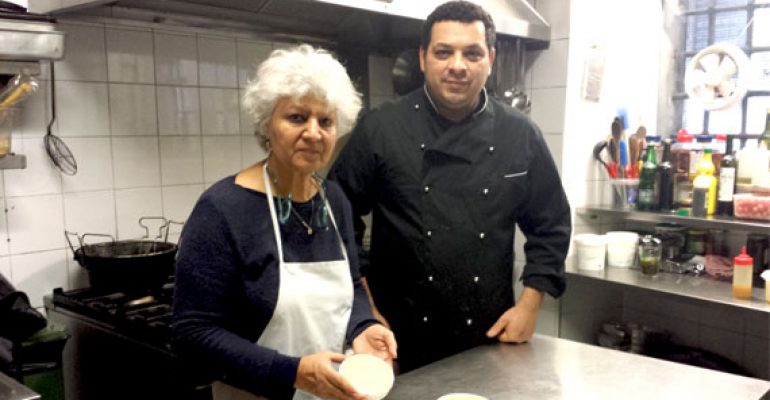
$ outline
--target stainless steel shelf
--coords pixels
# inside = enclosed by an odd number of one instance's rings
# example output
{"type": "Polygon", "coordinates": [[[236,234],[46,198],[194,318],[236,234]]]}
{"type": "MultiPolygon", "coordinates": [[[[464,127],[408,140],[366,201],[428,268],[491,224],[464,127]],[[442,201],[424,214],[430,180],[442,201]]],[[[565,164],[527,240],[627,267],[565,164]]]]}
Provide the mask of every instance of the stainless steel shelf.
{"type": "Polygon", "coordinates": [[[616,209],[608,207],[595,206],[577,207],[576,212],[581,215],[601,215],[614,217],[630,221],[655,223],[664,222],[675,223],[686,226],[705,229],[716,229],[735,230],[770,234],[770,221],[766,222],[741,219],[730,217],[715,216],[705,217],[680,216],[668,213],[639,211],[634,210],[616,209]]]}
{"type": "Polygon", "coordinates": [[[569,276],[603,281],[645,289],[685,297],[763,312],[770,314],[770,305],[765,300],[765,292],[763,288],[753,288],[752,300],[745,300],[737,299],[732,296],[732,286],[730,282],[723,282],[704,276],[683,275],[663,272],[653,277],[644,276],[639,269],[608,267],[601,271],[588,271],[580,270],[572,266],[568,266],[566,271],[569,276]]]}
{"type": "Polygon", "coordinates": [[[18,154],[9,154],[0,158],[0,170],[5,169],[22,169],[26,168],[27,163],[26,162],[26,156],[18,154]]]}

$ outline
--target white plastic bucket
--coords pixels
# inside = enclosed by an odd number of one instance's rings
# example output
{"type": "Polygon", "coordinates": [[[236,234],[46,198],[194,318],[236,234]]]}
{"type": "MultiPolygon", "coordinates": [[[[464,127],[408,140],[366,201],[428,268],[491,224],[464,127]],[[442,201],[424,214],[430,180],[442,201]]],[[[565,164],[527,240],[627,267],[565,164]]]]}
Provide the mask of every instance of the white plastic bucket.
{"type": "Polygon", "coordinates": [[[598,271],[603,270],[605,266],[606,244],[606,239],[603,235],[589,234],[580,234],[574,236],[573,240],[575,244],[577,259],[577,265],[579,270],[598,271]]]}
{"type": "Polygon", "coordinates": [[[635,260],[638,241],[638,234],[634,232],[624,231],[611,231],[606,233],[607,253],[607,266],[614,267],[629,268],[633,266],[635,260]]]}

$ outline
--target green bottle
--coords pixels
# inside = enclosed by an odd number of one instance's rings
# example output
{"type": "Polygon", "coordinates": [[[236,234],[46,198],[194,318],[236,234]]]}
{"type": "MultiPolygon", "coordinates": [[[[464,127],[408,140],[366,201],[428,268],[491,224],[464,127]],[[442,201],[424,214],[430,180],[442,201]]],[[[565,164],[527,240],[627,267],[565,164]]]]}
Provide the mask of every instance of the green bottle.
{"type": "Polygon", "coordinates": [[[653,145],[649,144],[646,151],[645,158],[640,175],[637,202],[637,209],[644,211],[652,211],[657,210],[657,199],[655,187],[657,167],[656,160],[656,153],[653,145]]]}

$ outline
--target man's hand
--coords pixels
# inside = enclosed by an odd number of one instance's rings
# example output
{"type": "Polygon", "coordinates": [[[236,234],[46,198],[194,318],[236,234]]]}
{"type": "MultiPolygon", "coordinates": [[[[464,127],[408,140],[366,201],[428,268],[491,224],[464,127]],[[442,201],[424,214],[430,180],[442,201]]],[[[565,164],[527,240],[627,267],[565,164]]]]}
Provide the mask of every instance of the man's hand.
{"type": "Polygon", "coordinates": [[[321,352],[301,357],[299,365],[295,385],[296,389],[301,389],[314,395],[326,399],[351,400],[365,400],[366,396],[357,392],[349,382],[332,367],[331,362],[341,363],[345,357],[343,354],[328,352],[321,352]]]}
{"type": "Polygon", "coordinates": [[[522,295],[516,305],[505,312],[487,332],[487,336],[491,338],[497,337],[499,341],[504,342],[520,343],[528,341],[533,335],[536,327],[537,317],[543,296],[543,293],[529,287],[525,287],[522,295]]]}
{"type": "Polygon", "coordinates": [[[393,332],[382,325],[375,324],[370,326],[358,335],[352,342],[352,347],[355,353],[364,353],[373,355],[382,359],[391,364],[393,360],[397,357],[397,346],[393,332]]]}

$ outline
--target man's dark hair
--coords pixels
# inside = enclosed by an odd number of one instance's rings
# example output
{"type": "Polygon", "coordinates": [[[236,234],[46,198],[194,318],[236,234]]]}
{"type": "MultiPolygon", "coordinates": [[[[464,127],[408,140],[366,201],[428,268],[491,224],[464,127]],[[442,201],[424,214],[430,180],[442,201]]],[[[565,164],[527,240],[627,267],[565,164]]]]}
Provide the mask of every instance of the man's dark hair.
{"type": "Polygon", "coordinates": [[[489,50],[493,49],[495,45],[496,36],[494,23],[489,13],[484,10],[481,6],[464,0],[453,0],[445,3],[437,7],[427,18],[422,27],[421,46],[426,51],[431,41],[432,26],[436,23],[442,21],[455,21],[465,23],[472,23],[476,21],[481,21],[485,27],[485,37],[487,46],[489,50]]]}

